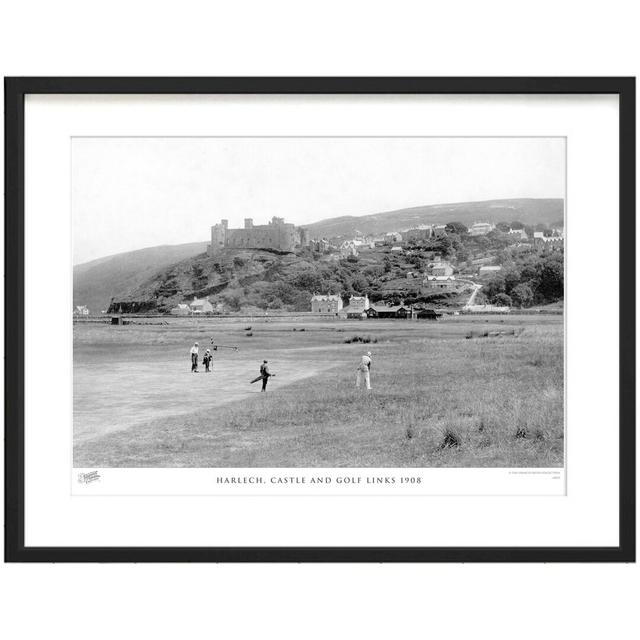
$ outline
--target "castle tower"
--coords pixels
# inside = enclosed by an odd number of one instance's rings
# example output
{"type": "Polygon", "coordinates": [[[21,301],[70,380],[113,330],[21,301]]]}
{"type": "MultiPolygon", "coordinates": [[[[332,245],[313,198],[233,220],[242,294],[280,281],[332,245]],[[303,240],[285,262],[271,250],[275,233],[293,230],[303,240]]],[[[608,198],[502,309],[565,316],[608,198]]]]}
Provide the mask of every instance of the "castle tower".
{"type": "Polygon", "coordinates": [[[208,249],[209,256],[214,256],[227,245],[228,225],[228,220],[224,219],[218,224],[216,224],[211,227],[211,243],[208,249]]]}

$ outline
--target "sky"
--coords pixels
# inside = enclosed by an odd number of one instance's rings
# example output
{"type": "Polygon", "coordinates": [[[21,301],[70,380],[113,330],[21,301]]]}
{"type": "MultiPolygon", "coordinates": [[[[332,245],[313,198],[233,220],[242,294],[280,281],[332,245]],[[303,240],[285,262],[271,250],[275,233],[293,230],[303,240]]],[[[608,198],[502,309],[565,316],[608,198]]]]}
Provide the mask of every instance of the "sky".
{"type": "Polygon", "coordinates": [[[565,198],[565,138],[116,138],[72,138],[72,186],[73,262],[77,265],[103,256],[152,246],[209,240],[211,226],[224,217],[231,228],[242,227],[244,218],[252,217],[255,224],[265,224],[274,214],[298,225],[343,215],[364,215],[413,206],[507,198],[565,198]]]}

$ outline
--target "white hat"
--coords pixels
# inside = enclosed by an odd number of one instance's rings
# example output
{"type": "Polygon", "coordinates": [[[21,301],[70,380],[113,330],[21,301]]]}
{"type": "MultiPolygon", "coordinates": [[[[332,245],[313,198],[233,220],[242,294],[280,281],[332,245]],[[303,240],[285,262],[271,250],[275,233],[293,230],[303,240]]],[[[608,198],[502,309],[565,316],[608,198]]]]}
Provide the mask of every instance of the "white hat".
{"type": "Polygon", "coordinates": [[[371,352],[369,350],[367,353],[368,356],[371,356],[371,352]]]}

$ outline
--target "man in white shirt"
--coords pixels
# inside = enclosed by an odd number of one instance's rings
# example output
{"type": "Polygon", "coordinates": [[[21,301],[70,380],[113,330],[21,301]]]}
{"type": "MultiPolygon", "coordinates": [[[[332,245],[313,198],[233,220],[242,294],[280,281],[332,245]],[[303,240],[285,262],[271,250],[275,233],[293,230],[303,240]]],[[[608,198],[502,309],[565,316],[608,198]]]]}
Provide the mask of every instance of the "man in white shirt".
{"type": "Polygon", "coordinates": [[[191,372],[198,372],[198,359],[199,349],[198,342],[195,342],[193,346],[190,351],[191,357],[192,366],[191,368],[191,372]]]}
{"type": "Polygon", "coordinates": [[[370,350],[367,354],[362,356],[361,362],[357,368],[357,372],[356,387],[360,388],[362,378],[363,376],[366,383],[366,389],[371,391],[370,378],[370,370],[372,361],[371,356],[370,350]]]}

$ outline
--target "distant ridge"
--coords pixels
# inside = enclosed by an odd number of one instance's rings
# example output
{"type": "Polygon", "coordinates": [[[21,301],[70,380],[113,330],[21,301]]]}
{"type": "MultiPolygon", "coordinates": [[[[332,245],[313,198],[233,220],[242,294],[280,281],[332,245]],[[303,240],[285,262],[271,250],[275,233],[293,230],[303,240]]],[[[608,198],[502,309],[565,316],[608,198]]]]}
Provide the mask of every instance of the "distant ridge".
{"type": "Polygon", "coordinates": [[[304,226],[309,230],[311,238],[332,237],[351,237],[357,232],[364,234],[376,234],[391,231],[398,231],[424,224],[444,223],[457,221],[469,226],[475,222],[484,221],[493,223],[519,221],[525,224],[545,223],[551,224],[564,219],[564,199],[552,199],[520,198],[419,206],[361,216],[344,216],[326,219],[304,226]]]}
{"type": "Polygon", "coordinates": [[[163,245],[112,255],[74,266],[73,273],[73,305],[86,305],[92,314],[99,314],[101,310],[107,309],[112,297],[121,297],[166,267],[206,251],[207,242],[198,242],[176,245],[163,245]]]}

